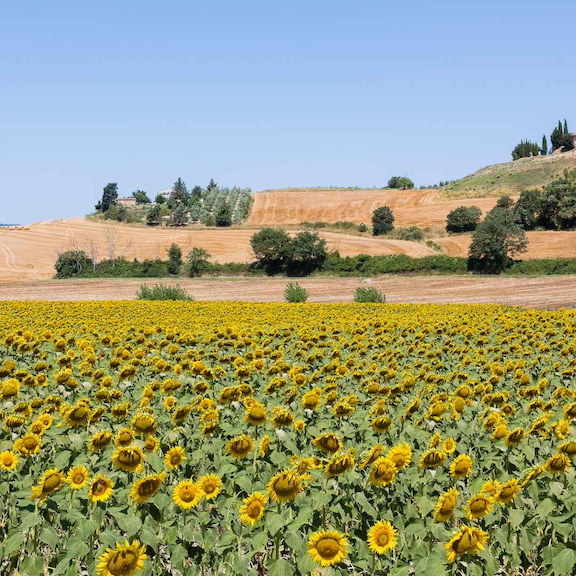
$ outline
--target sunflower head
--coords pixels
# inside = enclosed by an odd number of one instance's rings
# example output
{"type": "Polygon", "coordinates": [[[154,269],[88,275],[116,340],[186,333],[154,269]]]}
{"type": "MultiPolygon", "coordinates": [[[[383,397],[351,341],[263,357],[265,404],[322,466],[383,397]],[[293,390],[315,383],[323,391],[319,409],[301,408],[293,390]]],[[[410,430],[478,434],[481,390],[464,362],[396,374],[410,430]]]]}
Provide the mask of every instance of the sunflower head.
{"type": "Polygon", "coordinates": [[[264,513],[268,499],[265,495],[259,492],[254,492],[253,494],[243,499],[243,504],[240,509],[240,519],[243,524],[254,525],[257,521],[261,519],[264,513]]]}
{"type": "Polygon", "coordinates": [[[145,457],[141,449],[135,445],[136,446],[124,447],[120,447],[115,450],[112,459],[115,466],[120,469],[129,472],[136,472],[140,471],[143,465],[145,457]]]}
{"type": "Polygon", "coordinates": [[[331,461],[326,465],[325,470],[326,476],[330,478],[338,476],[354,468],[354,457],[350,454],[345,454],[345,455],[333,457],[331,461]]]}
{"type": "Polygon", "coordinates": [[[105,553],[99,557],[95,573],[99,576],[132,576],[144,568],[144,563],[147,558],[145,546],[141,546],[139,540],[134,540],[131,544],[127,541],[123,544],[117,544],[115,549],[108,548],[105,553]]]}
{"type": "Polygon", "coordinates": [[[67,481],[71,488],[75,490],[83,488],[87,484],[89,477],[89,473],[87,467],[82,465],[78,465],[68,471],[67,477],[67,481]]]}
{"type": "Polygon", "coordinates": [[[198,505],[204,495],[204,493],[200,485],[190,480],[183,480],[174,487],[172,498],[176,505],[185,510],[190,509],[198,505]]]}
{"type": "Polygon", "coordinates": [[[468,477],[471,472],[473,463],[469,455],[462,454],[455,458],[452,462],[450,466],[450,475],[454,478],[464,478],[468,477]]]}
{"type": "Polygon", "coordinates": [[[435,507],[435,521],[440,522],[446,522],[452,518],[459,494],[458,490],[452,488],[441,495],[435,507]]]}
{"type": "Polygon", "coordinates": [[[412,457],[412,451],[410,447],[407,443],[402,443],[389,449],[386,457],[394,462],[397,470],[400,471],[407,467],[411,463],[412,457]]]}
{"type": "Polygon", "coordinates": [[[165,465],[168,469],[173,470],[181,467],[183,463],[187,458],[184,454],[184,448],[177,446],[169,449],[166,454],[164,460],[165,465]]]}
{"type": "Polygon", "coordinates": [[[487,496],[481,493],[471,497],[468,501],[465,509],[466,515],[470,520],[476,520],[485,516],[491,512],[495,499],[491,496],[487,496]]]}
{"type": "Polygon", "coordinates": [[[159,490],[165,478],[166,474],[164,471],[158,474],[147,476],[133,484],[130,494],[134,501],[140,504],[145,502],[152,498],[159,490]]]}
{"type": "Polygon", "coordinates": [[[513,479],[501,485],[498,491],[495,496],[497,502],[502,505],[506,505],[513,501],[516,497],[521,488],[521,487],[516,479],[513,479]]]}
{"type": "Polygon", "coordinates": [[[446,453],[442,451],[434,449],[428,449],[421,457],[419,463],[419,467],[422,469],[431,468],[435,468],[443,465],[446,459],[446,453]]]}
{"type": "Polygon", "coordinates": [[[473,555],[480,551],[482,551],[487,540],[487,533],[477,528],[464,525],[444,547],[447,552],[447,558],[449,562],[454,562],[458,556],[468,554],[473,555]]]}
{"type": "Polygon", "coordinates": [[[11,451],[4,451],[0,453],[0,469],[7,471],[13,471],[17,467],[19,459],[15,453],[11,451]]]}
{"type": "Polygon", "coordinates": [[[381,456],[376,459],[372,466],[369,479],[372,484],[377,485],[385,486],[391,483],[395,480],[398,471],[394,462],[387,457],[381,456]]]}
{"type": "Polygon", "coordinates": [[[316,438],[312,441],[313,445],[319,450],[324,453],[333,455],[339,452],[342,448],[342,442],[336,434],[330,432],[321,435],[316,438]]]}
{"type": "Polygon", "coordinates": [[[217,497],[220,492],[223,483],[220,477],[215,474],[203,475],[198,481],[198,484],[202,490],[204,494],[205,499],[209,500],[217,497]]]}
{"type": "Polygon", "coordinates": [[[109,499],[113,492],[113,488],[114,484],[112,480],[100,474],[98,474],[93,480],[88,490],[88,497],[90,501],[94,503],[99,502],[103,502],[109,499]]]}
{"type": "Polygon", "coordinates": [[[396,531],[390,522],[386,521],[380,521],[371,527],[368,533],[368,543],[371,551],[381,555],[394,548],[397,543],[397,535],[396,531]]]}
{"type": "Polygon", "coordinates": [[[565,473],[567,469],[571,466],[571,461],[569,457],[563,452],[559,452],[551,457],[546,463],[545,466],[548,472],[554,475],[561,474],[565,473]]]}
{"type": "Polygon", "coordinates": [[[308,545],[308,552],[313,561],[324,567],[335,565],[341,562],[347,556],[348,541],[345,535],[337,531],[331,530],[323,530],[314,534],[309,538],[308,545]]]}
{"type": "Polygon", "coordinates": [[[279,472],[279,473],[272,477],[268,484],[268,491],[270,498],[276,502],[288,502],[294,500],[297,495],[302,491],[302,487],[300,477],[292,470],[279,472]]]}
{"type": "Polygon", "coordinates": [[[52,493],[59,490],[66,481],[64,474],[54,467],[44,473],[40,479],[38,485],[32,487],[32,499],[39,499],[43,501],[52,493]]]}
{"type": "Polygon", "coordinates": [[[251,437],[247,435],[244,435],[239,437],[234,438],[227,443],[226,448],[229,453],[232,457],[236,459],[240,459],[245,457],[254,450],[254,442],[251,437]]]}

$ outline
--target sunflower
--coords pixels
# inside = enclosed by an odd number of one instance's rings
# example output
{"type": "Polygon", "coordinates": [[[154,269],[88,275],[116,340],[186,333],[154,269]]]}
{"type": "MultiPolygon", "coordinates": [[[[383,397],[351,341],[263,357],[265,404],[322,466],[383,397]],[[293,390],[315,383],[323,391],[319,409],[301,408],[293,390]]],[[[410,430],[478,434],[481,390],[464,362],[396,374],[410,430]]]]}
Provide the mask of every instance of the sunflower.
{"type": "Polygon", "coordinates": [[[137,446],[130,447],[120,447],[115,450],[112,459],[113,464],[120,469],[129,472],[139,472],[143,465],[145,457],[141,449],[137,446]]]}
{"type": "Polygon", "coordinates": [[[202,490],[204,494],[205,499],[209,500],[217,497],[221,489],[223,483],[220,477],[215,474],[203,475],[198,481],[198,484],[202,490]]]}
{"type": "Polygon", "coordinates": [[[495,496],[500,489],[501,485],[497,480],[489,480],[485,481],[481,487],[481,492],[489,494],[491,496],[495,496]]]}
{"type": "Polygon", "coordinates": [[[576,454],[576,442],[572,441],[571,441],[564,443],[558,447],[558,452],[565,453],[568,457],[573,458],[576,454]]]}
{"type": "Polygon", "coordinates": [[[297,433],[301,433],[305,431],[306,427],[306,424],[304,420],[298,419],[300,420],[295,421],[294,424],[294,429],[297,433]]]}
{"type": "Polygon", "coordinates": [[[371,465],[377,458],[381,456],[384,450],[384,446],[382,444],[378,444],[373,446],[368,453],[362,462],[359,466],[360,469],[363,469],[371,465]]]}
{"type": "Polygon", "coordinates": [[[519,444],[525,435],[525,430],[522,428],[517,428],[508,433],[506,437],[506,443],[508,447],[513,447],[519,444]]]}
{"type": "Polygon", "coordinates": [[[397,532],[389,521],[379,521],[369,529],[367,541],[371,551],[381,555],[394,548],[397,543],[397,532]]]}
{"type": "Polygon", "coordinates": [[[466,515],[470,520],[475,520],[483,517],[490,513],[494,504],[494,497],[488,497],[481,493],[471,497],[468,501],[465,509],[466,515]]]}
{"type": "Polygon", "coordinates": [[[17,467],[19,459],[15,453],[11,451],[4,451],[0,453],[0,468],[6,471],[13,471],[17,467]]]}
{"type": "Polygon", "coordinates": [[[491,437],[492,441],[496,442],[502,439],[503,438],[507,438],[509,434],[509,432],[505,423],[501,423],[501,424],[496,425],[493,432],[491,437]]]}
{"type": "Polygon", "coordinates": [[[342,448],[342,442],[336,434],[330,432],[321,435],[314,439],[312,442],[315,448],[326,454],[330,454],[333,455],[339,452],[342,448]]]}
{"type": "Polygon", "coordinates": [[[442,447],[443,451],[449,454],[453,453],[456,450],[457,444],[453,437],[450,437],[445,440],[444,441],[442,447]]]}
{"type": "Polygon", "coordinates": [[[97,576],[132,576],[144,568],[144,562],[147,558],[145,546],[140,546],[139,540],[134,540],[131,544],[127,541],[123,544],[117,544],[115,549],[108,548],[105,553],[100,556],[96,569],[97,576]]]}
{"type": "Polygon", "coordinates": [[[441,495],[435,507],[435,516],[434,518],[436,522],[446,522],[452,518],[459,494],[458,490],[452,488],[441,495]]]}
{"type": "Polygon", "coordinates": [[[146,412],[138,412],[133,418],[131,422],[131,428],[135,430],[139,434],[145,436],[152,434],[157,430],[158,424],[153,415],[146,412]]]}
{"type": "Polygon", "coordinates": [[[392,426],[392,422],[389,417],[382,416],[375,418],[371,422],[371,426],[374,432],[379,433],[384,433],[390,430],[392,426]]]}
{"type": "Polygon", "coordinates": [[[204,495],[204,493],[200,485],[190,480],[183,480],[174,487],[172,498],[175,504],[184,510],[188,510],[198,505],[204,495]]]}
{"type": "Polygon", "coordinates": [[[537,466],[530,469],[523,480],[520,486],[525,487],[529,483],[543,474],[545,470],[545,466],[537,466]]]}
{"type": "Polygon", "coordinates": [[[447,552],[447,558],[449,562],[454,562],[458,556],[466,554],[473,555],[480,551],[484,550],[484,545],[487,540],[487,533],[477,528],[463,525],[460,529],[444,547],[447,552]]]}
{"type": "Polygon", "coordinates": [[[40,450],[42,441],[40,436],[31,432],[29,432],[14,442],[14,449],[22,455],[26,457],[39,452],[40,450]]]}
{"type": "Polygon", "coordinates": [[[43,502],[48,495],[60,489],[65,482],[66,479],[63,473],[56,468],[52,468],[45,472],[40,479],[37,486],[32,486],[32,499],[39,499],[43,502]]]}
{"type": "Polygon", "coordinates": [[[333,457],[331,461],[326,465],[325,469],[325,473],[328,478],[332,478],[342,474],[350,470],[354,467],[354,457],[350,454],[344,454],[346,455],[333,457]]]}
{"type": "Polygon", "coordinates": [[[240,508],[240,521],[244,524],[254,525],[263,516],[268,499],[265,495],[259,492],[254,492],[253,494],[243,499],[243,504],[240,508]]]}
{"type": "Polygon", "coordinates": [[[76,466],[69,471],[67,475],[67,481],[71,488],[75,490],[83,488],[87,484],[89,477],[89,471],[84,465],[80,465],[76,466]]]}
{"type": "Polygon", "coordinates": [[[78,402],[77,404],[65,412],[64,416],[69,426],[76,427],[85,425],[88,421],[90,416],[90,411],[86,403],[78,402]]]}
{"type": "Polygon", "coordinates": [[[452,478],[464,478],[468,477],[471,472],[473,463],[471,457],[464,454],[462,454],[455,458],[452,462],[450,466],[450,474],[452,478]]]}
{"type": "Polygon", "coordinates": [[[152,498],[159,490],[165,478],[166,474],[164,471],[158,474],[147,476],[142,479],[135,482],[134,483],[130,492],[130,495],[134,501],[140,504],[145,502],[152,498]]]}
{"type": "Polygon", "coordinates": [[[166,454],[164,460],[165,465],[168,469],[173,470],[178,468],[182,466],[183,462],[187,459],[184,453],[184,448],[177,446],[176,447],[170,448],[166,454]]]}
{"type": "Polygon", "coordinates": [[[393,461],[396,467],[397,471],[400,471],[407,467],[411,463],[412,457],[412,451],[410,447],[407,443],[402,443],[389,449],[389,450],[386,456],[389,459],[393,461]]]}
{"type": "Polygon", "coordinates": [[[109,499],[113,492],[114,483],[111,479],[100,474],[98,474],[93,480],[88,490],[88,497],[90,501],[94,503],[99,502],[103,502],[109,499]]]}
{"type": "Polygon", "coordinates": [[[378,485],[385,486],[393,482],[397,473],[397,469],[395,463],[390,459],[381,455],[372,465],[372,468],[369,477],[370,482],[374,485],[378,485]]]}
{"type": "Polygon", "coordinates": [[[288,502],[294,500],[297,495],[302,491],[302,487],[300,477],[292,470],[279,472],[279,473],[272,477],[267,486],[268,491],[270,498],[276,502],[288,502]]]}
{"type": "Polygon", "coordinates": [[[269,435],[265,435],[261,440],[259,444],[259,453],[262,458],[264,458],[268,452],[269,449],[270,437],[269,435]]]}
{"type": "Polygon", "coordinates": [[[329,530],[323,530],[313,534],[308,541],[308,552],[313,561],[324,567],[332,566],[339,563],[346,557],[347,553],[348,541],[345,535],[337,531],[329,530]]]}
{"type": "Polygon", "coordinates": [[[497,502],[502,505],[506,505],[513,501],[516,497],[521,488],[521,487],[516,479],[513,479],[501,485],[495,497],[497,502]]]}
{"type": "Polygon", "coordinates": [[[429,449],[422,455],[419,464],[420,469],[431,468],[435,468],[443,465],[446,459],[446,453],[435,449],[429,449]]]}
{"type": "Polygon", "coordinates": [[[152,435],[148,435],[150,436],[147,436],[144,442],[144,451],[149,453],[153,453],[157,451],[158,450],[160,446],[160,442],[158,438],[152,435]]]}
{"type": "Polygon", "coordinates": [[[565,473],[567,469],[571,466],[571,461],[569,457],[564,453],[561,452],[556,454],[549,458],[545,465],[546,470],[550,473],[554,475],[565,473]]]}
{"type": "Polygon", "coordinates": [[[260,403],[255,401],[247,409],[244,417],[244,421],[249,424],[255,426],[259,426],[265,424],[267,420],[267,416],[266,411],[264,405],[260,403]]]}
{"type": "Polygon", "coordinates": [[[111,443],[113,436],[112,432],[102,431],[93,435],[90,440],[88,445],[88,449],[93,452],[101,452],[111,443]]]}
{"type": "Polygon", "coordinates": [[[234,438],[227,443],[226,448],[229,453],[232,457],[236,459],[240,459],[245,457],[254,450],[254,442],[251,437],[247,435],[245,435],[234,438]]]}
{"type": "Polygon", "coordinates": [[[289,410],[278,407],[273,408],[273,416],[271,422],[272,426],[276,428],[286,428],[291,426],[294,420],[294,414],[289,410]]]}

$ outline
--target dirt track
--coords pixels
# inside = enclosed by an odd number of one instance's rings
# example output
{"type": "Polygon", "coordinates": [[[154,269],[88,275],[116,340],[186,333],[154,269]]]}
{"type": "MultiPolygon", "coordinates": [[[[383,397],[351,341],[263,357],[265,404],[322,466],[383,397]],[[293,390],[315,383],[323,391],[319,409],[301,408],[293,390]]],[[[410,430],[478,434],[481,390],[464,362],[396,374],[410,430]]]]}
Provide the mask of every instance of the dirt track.
{"type": "MultiPolygon", "coordinates": [[[[347,278],[343,279],[310,278],[298,280],[299,284],[308,290],[310,302],[352,302],[356,286],[375,287],[383,292],[390,303],[496,303],[537,308],[570,308],[576,304],[576,276],[533,278],[450,276],[389,276],[376,279],[347,278]]],[[[0,300],[112,300],[133,299],[140,285],[140,280],[62,280],[0,284],[0,300]]],[[[240,278],[228,279],[214,278],[210,279],[178,280],[178,284],[197,300],[276,301],[284,301],[283,292],[288,280],[284,278],[240,278]]],[[[153,280],[147,282],[150,286],[158,281],[153,280]]],[[[166,285],[171,281],[159,280],[166,285]]]]}

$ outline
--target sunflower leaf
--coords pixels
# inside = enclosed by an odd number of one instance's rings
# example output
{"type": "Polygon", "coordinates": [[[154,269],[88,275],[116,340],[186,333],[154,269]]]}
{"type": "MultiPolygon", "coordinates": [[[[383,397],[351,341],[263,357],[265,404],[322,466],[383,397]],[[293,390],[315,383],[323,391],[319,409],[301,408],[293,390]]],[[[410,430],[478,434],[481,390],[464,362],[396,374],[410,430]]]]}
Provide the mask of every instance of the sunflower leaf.
{"type": "Polygon", "coordinates": [[[292,576],[294,573],[294,569],[292,565],[286,561],[280,558],[276,560],[269,563],[268,568],[270,576],[292,576]]]}
{"type": "Polygon", "coordinates": [[[573,568],[576,564],[576,554],[573,549],[565,548],[558,554],[553,557],[552,561],[552,565],[554,572],[555,576],[567,576],[573,574],[573,568]]]}

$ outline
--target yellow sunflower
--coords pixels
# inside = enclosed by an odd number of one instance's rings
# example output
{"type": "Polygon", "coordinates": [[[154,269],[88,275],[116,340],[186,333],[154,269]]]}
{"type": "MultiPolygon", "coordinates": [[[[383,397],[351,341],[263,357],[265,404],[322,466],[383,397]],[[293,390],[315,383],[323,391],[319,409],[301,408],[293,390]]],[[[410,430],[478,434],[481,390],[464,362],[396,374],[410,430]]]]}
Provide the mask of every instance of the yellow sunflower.
{"type": "Polygon", "coordinates": [[[393,482],[397,473],[397,469],[395,463],[390,459],[381,455],[372,465],[371,471],[369,477],[370,482],[374,485],[378,485],[385,486],[393,482]]]}
{"type": "Polygon", "coordinates": [[[223,483],[220,477],[215,474],[203,475],[198,481],[198,484],[202,490],[204,494],[206,501],[217,497],[221,489],[223,483]]]}
{"type": "Polygon", "coordinates": [[[459,494],[458,490],[451,488],[440,496],[435,508],[435,521],[440,522],[446,522],[452,518],[459,494]]]}
{"type": "Polygon", "coordinates": [[[386,521],[379,521],[369,529],[367,540],[371,551],[381,555],[394,548],[397,543],[397,532],[390,522],[386,521]]]}
{"type": "Polygon", "coordinates": [[[573,458],[576,454],[576,442],[572,441],[571,441],[564,443],[558,447],[558,451],[567,455],[568,457],[573,458]]]}
{"type": "Polygon", "coordinates": [[[563,452],[559,452],[548,459],[545,465],[546,470],[550,473],[554,475],[561,474],[565,473],[567,469],[571,466],[571,461],[569,457],[563,452]]]}
{"type": "Polygon", "coordinates": [[[398,472],[406,468],[411,463],[412,457],[412,451],[410,447],[407,443],[402,443],[389,449],[386,455],[387,458],[393,461],[398,472]]]}
{"type": "Polygon", "coordinates": [[[265,495],[259,492],[254,492],[253,494],[243,499],[243,504],[240,508],[240,519],[243,524],[254,525],[257,521],[261,519],[264,514],[265,509],[268,499],[265,495]]]}
{"type": "Polygon", "coordinates": [[[86,466],[80,465],[76,466],[69,471],[67,475],[67,481],[71,488],[75,490],[83,488],[87,484],[89,477],[89,472],[86,466]]]}
{"type": "Polygon", "coordinates": [[[88,449],[93,452],[101,452],[111,443],[113,436],[112,432],[102,431],[93,435],[90,440],[88,445],[88,449]]]}
{"type": "Polygon", "coordinates": [[[509,447],[513,447],[519,444],[525,435],[525,430],[522,428],[517,428],[508,433],[506,437],[506,443],[509,447]]]}
{"type": "Polygon", "coordinates": [[[118,433],[116,437],[115,442],[116,446],[123,447],[131,445],[135,440],[134,431],[128,428],[122,428],[118,433]]]}
{"type": "Polygon", "coordinates": [[[247,435],[244,435],[239,437],[234,438],[227,443],[226,448],[229,453],[232,457],[236,459],[240,459],[245,457],[254,450],[254,442],[251,437],[247,435]]]}
{"type": "Polygon", "coordinates": [[[249,424],[255,426],[259,426],[265,424],[267,420],[267,416],[266,411],[264,405],[258,402],[254,401],[246,410],[244,421],[249,424]]]}
{"type": "Polygon", "coordinates": [[[269,448],[270,441],[270,437],[269,435],[265,435],[261,440],[259,444],[259,455],[263,458],[265,457],[268,452],[269,448]]]}
{"type": "Polygon", "coordinates": [[[481,493],[471,497],[468,501],[465,509],[466,515],[470,520],[476,520],[485,516],[490,513],[493,508],[495,497],[488,497],[481,493]]]}
{"type": "Polygon", "coordinates": [[[137,433],[145,436],[149,434],[153,434],[156,430],[158,426],[158,424],[153,415],[146,412],[138,412],[133,418],[131,422],[131,426],[137,433]]]}
{"type": "Polygon", "coordinates": [[[453,460],[450,466],[450,474],[452,478],[464,478],[468,477],[471,472],[473,463],[469,455],[461,454],[453,460]]]}
{"type": "Polygon", "coordinates": [[[309,538],[308,545],[308,552],[313,561],[324,567],[332,566],[341,562],[347,556],[347,548],[349,544],[345,535],[337,531],[331,530],[324,530],[315,533],[309,538]]]}
{"type": "Polygon", "coordinates": [[[22,455],[26,457],[39,452],[41,447],[42,441],[40,436],[31,432],[29,432],[14,442],[14,449],[22,455]]]}
{"type": "Polygon", "coordinates": [[[147,436],[144,442],[144,451],[149,453],[153,453],[157,451],[160,446],[160,442],[159,440],[156,436],[150,435],[148,436],[147,436]]]}
{"type": "Polygon", "coordinates": [[[96,572],[97,576],[132,576],[144,568],[144,562],[147,558],[145,546],[141,546],[139,540],[134,540],[131,544],[127,541],[123,544],[117,544],[115,549],[109,548],[99,557],[96,572]]]}
{"type": "Polygon", "coordinates": [[[516,497],[521,488],[521,487],[516,479],[513,479],[501,485],[498,491],[495,496],[497,502],[502,505],[506,505],[513,501],[516,497]]]}
{"type": "Polygon", "coordinates": [[[500,490],[501,484],[496,480],[489,480],[484,482],[482,486],[480,491],[488,494],[492,496],[496,496],[497,492],[500,490]]]}
{"type": "Polygon", "coordinates": [[[4,451],[0,453],[0,468],[6,471],[13,471],[17,467],[19,459],[15,453],[11,451],[4,451]]]}
{"type": "Polygon", "coordinates": [[[132,487],[130,494],[133,500],[139,504],[146,502],[156,494],[160,488],[165,478],[166,473],[164,471],[158,474],[147,476],[142,479],[135,482],[132,487]]]}
{"type": "Polygon", "coordinates": [[[528,470],[526,477],[522,480],[521,486],[524,487],[529,483],[543,474],[545,470],[545,466],[537,466],[528,470]]]}
{"type": "Polygon", "coordinates": [[[294,500],[297,495],[302,491],[302,487],[300,477],[292,470],[279,472],[279,473],[272,477],[267,486],[268,491],[270,498],[276,502],[288,502],[294,500]]]}
{"type": "Polygon", "coordinates": [[[326,465],[325,469],[325,473],[328,478],[332,478],[342,474],[350,470],[354,467],[354,457],[350,454],[346,454],[342,456],[337,456],[333,457],[331,461],[326,465]]]}
{"type": "Polygon", "coordinates": [[[487,540],[487,533],[477,528],[463,525],[460,529],[444,547],[447,552],[447,558],[449,562],[454,562],[458,556],[466,554],[473,555],[480,551],[484,550],[484,545],[487,540]]]}
{"type": "Polygon", "coordinates": [[[136,472],[140,471],[143,465],[145,457],[141,449],[137,446],[132,446],[130,447],[120,447],[115,450],[112,459],[113,464],[120,469],[129,472],[136,472]]]}
{"type": "Polygon", "coordinates": [[[114,483],[111,479],[100,474],[98,474],[92,481],[88,490],[88,497],[90,501],[94,503],[99,502],[103,502],[109,499],[113,492],[114,483]]]}
{"type": "Polygon", "coordinates": [[[422,469],[431,468],[435,468],[443,465],[446,459],[446,453],[442,451],[434,449],[428,449],[421,457],[419,463],[419,467],[422,469]]]}
{"type": "Polygon", "coordinates": [[[39,499],[43,501],[52,493],[59,490],[65,482],[66,479],[63,473],[56,468],[52,468],[45,472],[40,479],[38,485],[32,487],[32,499],[39,499]]]}
{"type": "Polygon", "coordinates": [[[183,462],[187,459],[184,453],[184,448],[177,446],[176,447],[170,448],[167,452],[164,459],[165,466],[169,469],[172,470],[176,469],[182,466],[183,462]]]}
{"type": "Polygon", "coordinates": [[[359,466],[360,469],[363,469],[371,465],[377,458],[381,456],[384,450],[384,446],[382,444],[378,444],[373,446],[368,453],[362,462],[359,466]]]}
{"type": "Polygon", "coordinates": [[[190,509],[198,505],[204,495],[203,491],[199,484],[189,480],[183,480],[176,485],[173,490],[172,499],[176,505],[185,510],[190,509]]]}
{"type": "Polygon", "coordinates": [[[321,435],[314,439],[312,443],[317,449],[326,454],[334,455],[342,449],[342,442],[336,434],[330,432],[321,435]]]}

